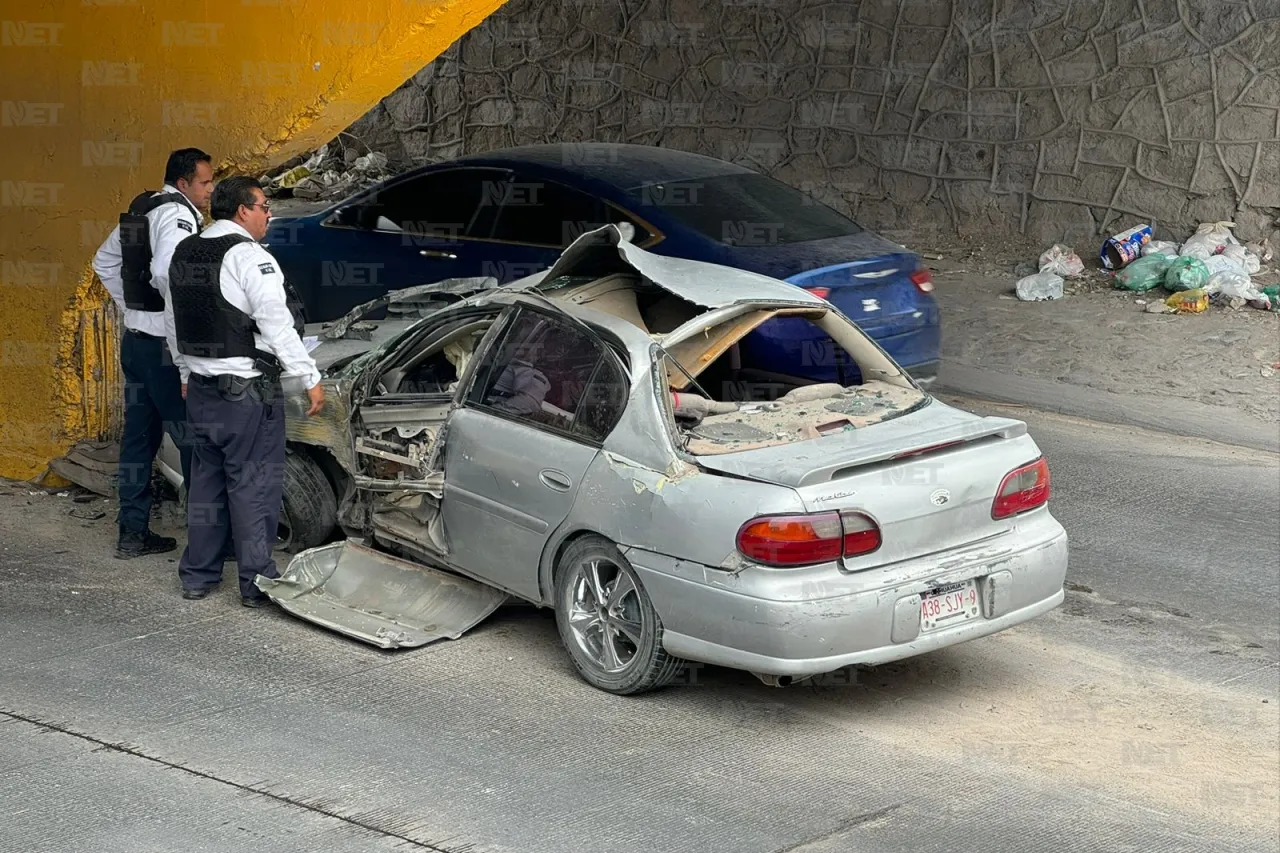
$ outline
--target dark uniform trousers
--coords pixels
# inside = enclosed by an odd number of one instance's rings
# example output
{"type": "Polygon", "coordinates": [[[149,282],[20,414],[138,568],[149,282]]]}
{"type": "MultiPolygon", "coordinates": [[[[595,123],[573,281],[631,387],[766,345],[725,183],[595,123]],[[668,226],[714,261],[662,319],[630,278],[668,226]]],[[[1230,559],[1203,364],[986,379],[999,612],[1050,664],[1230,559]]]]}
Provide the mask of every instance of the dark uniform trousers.
{"type": "Polygon", "coordinates": [[[181,394],[181,378],[163,339],[127,329],[121,340],[120,359],[125,388],[124,420],[118,466],[119,530],[142,534],[148,531],[153,500],[151,481],[154,460],[166,431],[170,434],[180,452],[182,473],[186,483],[190,484],[192,453],[188,436],[186,407],[181,394]]]}
{"type": "Polygon", "coordinates": [[[238,560],[240,595],[256,600],[265,597],[252,582],[257,573],[272,579],[279,576],[273,557],[281,506],[285,455],[285,417],[283,396],[277,384],[269,402],[247,392],[238,399],[227,399],[214,381],[192,372],[186,399],[189,423],[194,433],[194,452],[188,498],[188,543],[178,566],[183,589],[207,589],[222,580],[224,544],[231,538],[238,560]]]}

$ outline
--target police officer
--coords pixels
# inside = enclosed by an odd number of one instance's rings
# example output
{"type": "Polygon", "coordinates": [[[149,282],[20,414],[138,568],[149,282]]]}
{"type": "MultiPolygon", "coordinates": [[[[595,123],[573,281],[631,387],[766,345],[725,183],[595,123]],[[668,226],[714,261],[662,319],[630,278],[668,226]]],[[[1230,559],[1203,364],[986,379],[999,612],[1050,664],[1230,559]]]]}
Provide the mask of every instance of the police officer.
{"type": "Polygon", "coordinates": [[[220,182],[212,194],[211,209],[214,225],[181,243],[172,256],[170,282],[177,346],[185,361],[184,377],[189,422],[196,436],[188,501],[188,543],[178,566],[184,599],[202,599],[222,579],[222,547],[229,527],[238,561],[241,598],[245,606],[258,607],[270,601],[253,585],[254,576],[279,577],[272,555],[281,505],[285,455],[284,408],[279,379],[282,373],[301,377],[310,397],[309,416],[319,412],[325,399],[319,371],[301,339],[304,317],[273,256],[258,241],[268,232],[269,205],[256,178],[234,176],[220,182]]]}
{"type": "Polygon", "coordinates": [[[196,148],[173,150],[168,159],[161,191],[146,191],[135,197],[93,259],[93,268],[122,312],[125,329],[121,342],[120,361],[125,383],[125,412],[118,470],[119,513],[116,558],[125,559],[174,550],[177,540],[151,533],[149,523],[153,499],[150,484],[154,458],[167,430],[180,451],[183,478],[189,483],[192,453],[185,434],[186,413],[180,385],[180,356],[175,349],[168,299],[168,274],[171,256],[180,241],[199,232],[204,210],[214,186],[210,155],[196,148]]]}

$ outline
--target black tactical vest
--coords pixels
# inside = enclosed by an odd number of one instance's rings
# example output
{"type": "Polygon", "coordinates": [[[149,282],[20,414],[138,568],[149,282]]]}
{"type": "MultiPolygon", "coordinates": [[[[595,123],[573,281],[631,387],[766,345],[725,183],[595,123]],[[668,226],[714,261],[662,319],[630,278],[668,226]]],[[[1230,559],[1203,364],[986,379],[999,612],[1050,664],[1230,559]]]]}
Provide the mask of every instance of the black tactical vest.
{"type": "MultiPolygon", "coordinates": [[[[225,299],[221,292],[220,273],[226,253],[237,244],[254,241],[245,235],[232,234],[212,239],[194,235],[181,241],[175,250],[170,268],[170,289],[178,350],[185,355],[206,358],[246,357],[276,363],[274,356],[255,347],[254,335],[258,330],[256,321],[225,299]]],[[[287,303],[292,316],[294,328],[301,338],[305,327],[305,310],[287,279],[284,284],[287,303]]]]}
{"type": "Polygon", "coordinates": [[[148,213],[165,204],[176,202],[183,204],[195,215],[197,226],[202,219],[181,193],[167,193],[156,196],[149,190],[132,199],[128,210],[119,216],[119,227],[122,261],[121,273],[125,305],[130,309],[148,312],[162,312],[165,305],[163,296],[153,287],[151,267],[153,252],[150,240],[148,213]]]}

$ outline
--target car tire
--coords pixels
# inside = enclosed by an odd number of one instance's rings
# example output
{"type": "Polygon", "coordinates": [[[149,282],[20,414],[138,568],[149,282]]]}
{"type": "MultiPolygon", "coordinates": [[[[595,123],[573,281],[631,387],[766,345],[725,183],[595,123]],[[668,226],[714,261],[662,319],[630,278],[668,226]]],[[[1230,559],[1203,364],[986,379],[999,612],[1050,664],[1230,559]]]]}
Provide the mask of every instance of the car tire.
{"type": "Polygon", "coordinates": [[[336,525],[337,503],[333,488],[318,463],[305,454],[290,449],[286,453],[283,486],[283,505],[279,520],[277,548],[288,553],[296,553],[324,543],[336,525]]]}
{"type": "Polygon", "coordinates": [[[602,537],[591,535],[572,542],[560,557],[555,572],[555,615],[561,639],[580,676],[595,688],[621,695],[634,695],[666,686],[685,669],[686,661],[669,655],[662,646],[663,625],[636,572],[614,544],[602,537]],[[597,599],[597,590],[603,595],[603,607],[597,599]]]}

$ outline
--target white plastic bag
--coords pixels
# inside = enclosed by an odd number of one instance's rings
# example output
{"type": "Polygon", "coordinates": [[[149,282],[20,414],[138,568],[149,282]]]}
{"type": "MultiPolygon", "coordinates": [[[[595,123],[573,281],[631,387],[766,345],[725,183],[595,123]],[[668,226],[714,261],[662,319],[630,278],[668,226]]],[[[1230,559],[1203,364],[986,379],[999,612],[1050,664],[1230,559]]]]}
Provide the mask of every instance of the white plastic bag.
{"type": "Polygon", "coordinates": [[[1203,260],[1204,266],[1208,269],[1210,276],[1223,272],[1232,272],[1247,278],[1249,274],[1242,263],[1224,253],[1211,256],[1203,260]]]}
{"type": "Polygon", "coordinates": [[[1222,255],[1239,263],[1244,272],[1251,275],[1259,272],[1261,267],[1261,261],[1257,254],[1251,251],[1247,247],[1238,245],[1229,245],[1223,250],[1222,255]]]}
{"type": "Polygon", "coordinates": [[[1178,256],[1178,244],[1168,241],[1152,240],[1141,248],[1141,256],[1147,256],[1158,253],[1166,255],[1172,258],[1178,256]]]}
{"type": "Polygon", "coordinates": [[[1080,275],[1084,269],[1083,260],[1068,246],[1056,244],[1039,256],[1039,272],[1044,273],[1050,273],[1065,277],[1075,277],[1080,275]]]}
{"type": "Polygon", "coordinates": [[[1062,298],[1064,281],[1062,277],[1056,274],[1048,272],[1040,272],[1018,280],[1015,287],[1017,298],[1023,301],[1038,301],[1062,298]]]}
{"type": "Polygon", "coordinates": [[[1188,239],[1179,250],[1179,256],[1191,256],[1204,261],[1219,251],[1219,244],[1210,236],[1197,234],[1188,239]]]}
{"type": "Polygon", "coordinates": [[[1253,283],[1250,277],[1241,271],[1235,270],[1225,270],[1212,274],[1204,289],[1208,294],[1220,294],[1228,299],[1239,298],[1249,301],[1263,299],[1264,295],[1253,283]]]}
{"type": "Polygon", "coordinates": [[[1235,226],[1235,222],[1225,221],[1218,221],[1210,223],[1201,223],[1198,227],[1195,236],[1202,236],[1207,237],[1223,248],[1229,245],[1239,245],[1231,230],[1235,226]]]}

